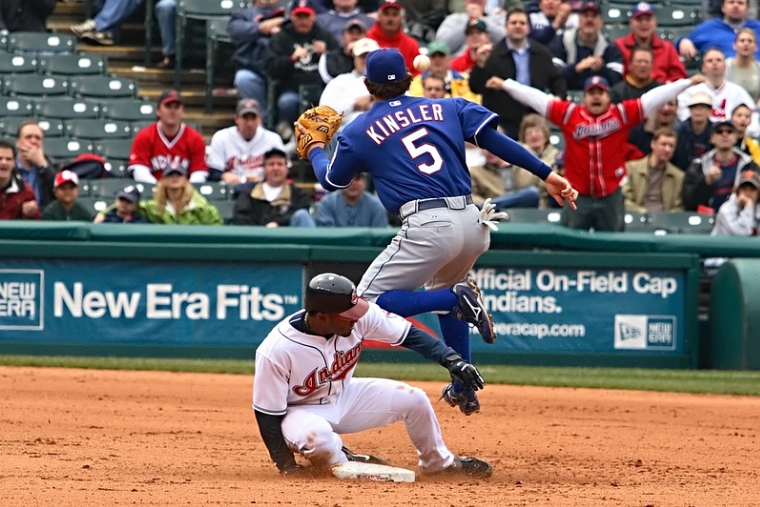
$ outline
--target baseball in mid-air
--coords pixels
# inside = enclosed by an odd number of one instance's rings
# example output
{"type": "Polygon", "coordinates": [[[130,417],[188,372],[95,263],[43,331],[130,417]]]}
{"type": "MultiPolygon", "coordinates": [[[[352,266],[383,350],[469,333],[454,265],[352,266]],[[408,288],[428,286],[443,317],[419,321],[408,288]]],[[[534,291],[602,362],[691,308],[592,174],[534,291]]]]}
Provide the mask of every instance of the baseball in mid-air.
{"type": "Polygon", "coordinates": [[[430,66],[430,61],[429,57],[425,55],[420,54],[415,57],[413,62],[414,68],[419,71],[423,71],[427,70],[430,66]]]}

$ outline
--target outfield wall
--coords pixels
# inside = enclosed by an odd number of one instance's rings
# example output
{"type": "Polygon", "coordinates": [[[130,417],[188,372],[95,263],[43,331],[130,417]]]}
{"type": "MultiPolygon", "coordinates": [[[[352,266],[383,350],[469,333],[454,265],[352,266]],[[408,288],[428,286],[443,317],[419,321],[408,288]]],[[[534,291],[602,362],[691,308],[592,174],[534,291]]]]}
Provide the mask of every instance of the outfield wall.
{"type": "MultiPolygon", "coordinates": [[[[44,354],[252,358],[256,346],[282,317],[300,308],[303,283],[315,273],[330,270],[358,279],[367,265],[391,239],[395,231],[371,229],[268,229],[264,228],[7,222],[0,224],[0,354],[44,354]]],[[[492,237],[491,250],[482,256],[474,271],[494,319],[499,337],[495,345],[485,345],[475,333],[471,344],[478,363],[694,368],[712,365],[713,338],[722,330],[719,319],[707,326],[697,318],[701,258],[721,256],[760,257],[760,245],[753,238],[713,238],[708,236],[589,233],[552,225],[504,224],[492,237]]],[[[365,348],[365,359],[415,361],[414,353],[379,348],[365,348]]],[[[437,334],[436,319],[429,315],[413,319],[415,323],[437,334]]],[[[723,363],[721,367],[758,368],[754,363],[723,363]]],[[[728,352],[735,357],[743,355],[740,350],[728,352]]],[[[721,290],[731,292],[730,280],[721,290]]],[[[747,342],[736,339],[736,348],[747,342]]]]}

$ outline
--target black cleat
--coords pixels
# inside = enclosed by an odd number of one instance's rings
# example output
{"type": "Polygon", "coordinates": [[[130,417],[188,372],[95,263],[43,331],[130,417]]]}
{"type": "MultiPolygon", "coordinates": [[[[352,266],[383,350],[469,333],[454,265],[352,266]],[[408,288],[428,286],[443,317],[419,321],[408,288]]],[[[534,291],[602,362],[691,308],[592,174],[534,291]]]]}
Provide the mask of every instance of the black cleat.
{"type": "Polygon", "coordinates": [[[488,313],[480,291],[473,276],[468,275],[466,279],[456,284],[452,289],[456,295],[458,300],[458,306],[454,308],[454,313],[455,317],[476,327],[484,341],[489,344],[495,343],[496,338],[496,334],[491,316],[488,313]]]}
{"type": "Polygon", "coordinates": [[[480,412],[480,403],[474,390],[464,390],[460,392],[455,392],[453,384],[447,384],[442,391],[442,398],[452,407],[457,406],[467,416],[480,412]]]}
{"type": "Polygon", "coordinates": [[[355,453],[345,446],[343,446],[342,451],[349,461],[355,462],[359,462],[363,463],[385,465],[390,466],[390,463],[382,458],[375,456],[367,454],[359,454],[355,453]]]}

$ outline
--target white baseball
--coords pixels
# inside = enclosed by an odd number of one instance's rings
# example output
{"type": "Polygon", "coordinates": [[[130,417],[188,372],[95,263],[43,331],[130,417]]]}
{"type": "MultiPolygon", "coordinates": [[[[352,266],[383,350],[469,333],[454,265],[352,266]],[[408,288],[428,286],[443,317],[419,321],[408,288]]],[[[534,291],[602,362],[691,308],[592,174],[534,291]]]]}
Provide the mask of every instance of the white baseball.
{"type": "Polygon", "coordinates": [[[430,66],[430,60],[428,56],[420,54],[415,57],[413,62],[414,68],[420,71],[426,71],[430,66]]]}

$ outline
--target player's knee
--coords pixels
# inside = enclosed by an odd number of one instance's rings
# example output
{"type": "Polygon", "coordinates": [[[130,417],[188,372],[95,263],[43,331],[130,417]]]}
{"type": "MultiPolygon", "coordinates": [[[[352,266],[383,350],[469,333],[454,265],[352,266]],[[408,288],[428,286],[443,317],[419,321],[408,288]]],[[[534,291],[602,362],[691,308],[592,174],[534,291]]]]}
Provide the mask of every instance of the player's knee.
{"type": "Polygon", "coordinates": [[[430,402],[426,394],[422,389],[408,385],[406,385],[394,398],[395,409],[407,415],[415,412],[419,410],[424,410],[431,406],[430,402]]]}
{"type": "Polygon", "coordinates": [[[333,465],[345,461],[346,459],[342,452],[342,442],[339,436],[333,432],[314,432],[309,436],[307,444],[302,450],[303,455],[314,465],[319,466],[333,465]]]}

